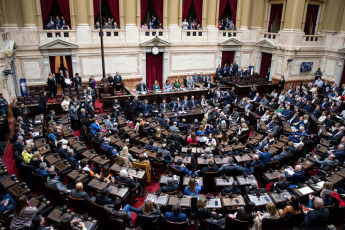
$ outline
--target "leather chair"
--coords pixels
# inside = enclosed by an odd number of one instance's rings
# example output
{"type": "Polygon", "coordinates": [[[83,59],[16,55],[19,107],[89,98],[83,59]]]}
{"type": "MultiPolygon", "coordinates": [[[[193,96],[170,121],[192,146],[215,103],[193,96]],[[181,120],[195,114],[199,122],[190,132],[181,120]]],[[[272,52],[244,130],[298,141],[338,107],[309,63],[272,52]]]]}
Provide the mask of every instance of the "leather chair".
{"type": "Polygon", "coordinates": [[[147,216],[143,214],[139,214],[136,221],[135,226],[136,227],[140,227],[145,230],[152,230],[161,229],[163,222],[164,224],[163,219],[161,215],[151,215],[147,216]]]}
{"type": "Polygon", "coordinates": [[[152,170],[152,174],[154,178],[154,179],[159,180],[160,176],[164,173],[165,169],[164,171],[164,165],[163,163],[154,161],[153,164],[152,170]]]}
{"type": "Polygon", "coordinates": [[[68,195],[68,198],[70,202],[74,212],[75,212],[82,215],[86,213],[90,213],[90,203],[85,199],[74,198],[68,195]]]}
{"type": "Polygon", "coordinates": [[[98,220],[98,225],[99,223],[100,227],[106,227],[103,225],[106,225],[106,214],[103,208],[104,207],[97,204],[92,201],[91,204],[91,211],[90,213],[91,217],[97,220],[98,220]]]}
{"type": "Polygon", "coordinates": [[[247,221],[242,221],[235,219],[231,218],[227,215],[226,214],[225,221],[225,230],[236,229],[246,230],[250,229],[251,224],[247,221]]]}
{"type": "Polygon", "coordinates": [[[96,153],[100,153],[101,152],[99,143],[98,143],[94,140],[92,138],[91,143],[91,148],[93,148],[94,149],[96,153]]]}
{"type": "Polygon", "coordinates": [[[262,171],[265,172],[269,170],[270,169],[274,170],[279,168],[279,162],[277,161],[273,161],[271,162],[267,162],[263,168],[262,171]]]}
{"type": "Polygon", "coordinates": [[[37,188],[36,193],[40,194],[44,194],[45,190],[44,192],[45,179],[44,176],[40,175],[38,175],[34,172],[32,172],[32,176],[33,180],[34,183],[36,188],[37,188]]]}
{"type": "Polygon", "coordinates": [[[165,219],[164,225],[165,223],[164,228],[167,230],[177,230],[175,229],[184,230],[188,230],[188,221],[182,222],[173,222],[166,220],[165,219]]]}
{"type": "Polygon", "coordinates": [[[105,229],[110,229],[125,230],[126,228],[125,224],[124,224],[123,220],[119,219],[111,218],[113,217],[108,217],[106,220],[106,225],[105,229]]]}
{"type": "Polygon", "coordinates": [[[254,171],[254,175],[257,181],[260,181],[261,180],[262,172],[262,164],[254,166],[253,165],[254,171]]]}
{"type": "Polygon", "coordinates": [[[184,184],[183,183],[184,172],[180,170],[175,168],[170,165],[169,168],[170,172],[174,175],[176,175],[180,177],[180,180],[179,185],[180,187],[184,184]]]}
{"type": "Polygon", "coordinates": [[[65,203],[65,198],[63,194],[61,194],[59,190],[46,184],[45,183],[44,188],[45,192],[47,196],[47,198],[52,204],[52,205],[56,207],[57,206],[63,207],[64,206],[66,202],[65,203]]]}
{"type": "Polygon", "coordinates": [[[292,213],[288,214],[285,220],[285,222],[284,226],[289,229],[292,229],[296,227],[298,228],[304,221],[304,213],[302,212],[300,213],[292,213]]]}
{"type": "Polygon", "coordinates": [[[282,228],[282,225],[283,227],[285,223],[284,222],[284,217],[281,218],[273,219],[266,218],[262,220],[262,230],[274,230],[282,228]]]}
{"type": "Polygon", "coordinates": [[[203,191],[212,192],[214,193],[214,196],[216,196],[217,188],[216,189],[215,177],[219,177],[219,172],[206,172],[205,174],[204,172],[202,176],[203,180],[203,187],[202,189],[203,191]]]}

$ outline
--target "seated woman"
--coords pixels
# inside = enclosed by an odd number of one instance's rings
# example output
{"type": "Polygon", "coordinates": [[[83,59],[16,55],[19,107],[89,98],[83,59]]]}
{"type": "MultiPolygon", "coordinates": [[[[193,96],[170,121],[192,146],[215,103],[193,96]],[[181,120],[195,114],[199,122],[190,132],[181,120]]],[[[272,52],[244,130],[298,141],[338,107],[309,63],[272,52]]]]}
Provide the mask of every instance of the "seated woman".
{"type": "Polygon", "coordinates": [[[175,81],[173,85],[173,88],[176,89],[180,89],[181,88],[181,84],[178,78],[176,79],[175,80],[175,81]]]}
{"type": "Polygon", "coordinates": [[[24,148],[24,149],[21,155],[22,155],[22,156],[24,163],[28,164],[33,156],[32,151],[32,149],[30,145],[26,145],[24,148]]]}
{"type": "Polygon", "coordinates": [[[321,116],[318,118],[318,122],[321,123],[322,123],[326,120],[327,116],[327,112],[325,111],[323,111],[321,116]]]}
{"type": "Polygon", "coordinates": [[[161,130],[162,129],[158,128],[155,130],[155,134],[153,135],[153,139],[157,141],[163,141],[164,140],[163,136],[161,132],[161,130]]]}
{"type": "Polygon", "coordinates": [[[93,119],[93,123],[91,125],[92,130],[92,134],[98,134],[96,133],[100,132],[100,127],[98,123],[97,119],[93,119]]]}
{"type": "Polygon", "coordinates": [[[189,138],[188,137],[186,141],[190,144],[197,144],[198,143],[198,139],[195,133],[192,133],[190,137],[189,138]]]}
{"type": "Polygon", "coordinates": [[[114,178],[112,176],[109,166],[105,165],[107,166],[104,166],[101,173],[100,172],[100,177],[103,178],[104,178],[105,182],[110,183],[110,182],[114,183],[114,178]]]}
{"type": "Polygon", "coordinates": [[[155,229],[148,225],[160,225],[161,221],[161,213],[159,205],[154,201],[148,200],[147,199],[143,206],[140,210],[140,212],[137,219],[136,226],[140,226],[144,229],[155,229]],[[154,223],[151,221],[155,221],[154,223]]]}
{"type": "Polygon", "coordinates": [[[264,115],[260,118],[260,120],[265,122],[267,124],[270,117],[270,112],[271,111],[267,110],[264,115]]]}
{"type": "Polygon", "coordinates": [[[150,161],[145,158],[147,157],[143,154],[140,154],[137,161],[135,162],[142,164],[147,164],[150,166],[148,167],[152,167],[150,165],[150,161]]]}
{"type": "Polygon", "coordinates": [[[204,135],[205,135],[205,130],[203,125],[200,125],[199,128],[196,133],[197,136],[204,135]]]}
{"type": "Polygon", "coordinates": [[[160,90],[160,86],[157,80],[155,80],[155,81],[152,88],[153,88],[153,91],[157,91],[160,90]]]}
{"type": "Polygon", "coordinates": [[[181,208],[180,203],[175,203],[172,209],[172,212],[166,212],[164,216],[164,219],[175,223],[179,223],[186,222],[188,220],[186,214],[182,213],[181,212],[181,208]]]}
{"type": "Polygon", "coordinates": [[[132,165],[132,164],[130,163],[135,161],[132,156],[128,151],[128,147],[126,146],[124,146],[120,154],[120,156],[123,158],[127,158],[130,162],[128,163],[130,164],[125,166],[129,166],[131,169],[132,165]]]}
{"type": "Polygon", "coordinates": [[[247,221],[251,223],[254,219],[253,210],[255,206],[256,205],[252,202],[248,202],[245,206],[240,208],[235,214],[230,214],[229,216],[232,218],[242,221],[247,221]]]}
{"type": "Polygon", "coordinates": [[[167,91],[172,89],[172,86],[169,80],[166,80],[166,83],[164,85],[164,90],[166,90],[167,91]]]}
{"type": "Polygon", "coordinates": [[[213,212],[207,208],[206,207],[208,202],[206,198],[202,197],[197,201],[197,212],[196,210],[197,217],[200,221],[205,220],[211,218],[218,220],[222,217],[222,215],[215,212],[213,212]]]}
{"type": "Polygon", "coordinates": [[[14,211],[14,215],[10,225],[10,229],[29,229],[30,226],[33,218],[36,216],[38,210],[36,207],[32,207],[29,203],[26,196],[24,195],[23,195],[18,198],[16,205],[15,203],[14,211]]]}
{"type": "Polygon", "coordinates": [[[299,202],[297,197],[294,195],[292,195],[292,196],[288,198],[288,203],[284,208],[283,210],[281,209],[278,210],[280,217],[283,217],[290,213],[300,213],[301,211],[301,206],[299,202]]]}
{"type": "Polygon", "coordinates": [[[184,192],[184,194],[187,195],[197,196],[201,190],[202,188],[199,181],[198,183],[196,180],[197,179],[191,178],[188,183],[189,184],[185,187],[184,192]]]}
{"type": "Polygon", "coordinates": [[[279,105],[278,109],[275,111],[279,114],[282,114],[284,111],[284,105],[280,104],[282,105],[279,105]]]}
{"type": "Polygon", "coordinates": [[[217,144],[216,140],[213,137],[212,133],[210,133],[206,142],[205,141],[205,146],[207,146],[212,150],[214,150],[217,144]]]}
{"type": "Polygon", "coordinates": [[[34,166],[35,168],[39,168],[40,163],[43,162],[43,158],[40,153],[39,151],[35,151],[33,154],[33,155],[30,161],[30,165],[34,166]]]}
{"type": "Polygon", "coordinates": [[[269,203],[267,204],[266,205],[266,211],[265,213],[259,212],[258,211],[258,215],[255,219],[254,227],[255,226],[256,228],[254,229],[260,229],[262,225],[262,220],[267,218],[270,219],[276,219],[280,217],[278,212],[274,203],[269,203]]]}
{"type": "Polygon", "coordinates": [[[226,131],[224,131],[220,134],[222,135],[219,135],[220,142],[221,144],[226,146],[226,144],[227,146],[229,142],[229,138],[228,135],[226,131]]]}

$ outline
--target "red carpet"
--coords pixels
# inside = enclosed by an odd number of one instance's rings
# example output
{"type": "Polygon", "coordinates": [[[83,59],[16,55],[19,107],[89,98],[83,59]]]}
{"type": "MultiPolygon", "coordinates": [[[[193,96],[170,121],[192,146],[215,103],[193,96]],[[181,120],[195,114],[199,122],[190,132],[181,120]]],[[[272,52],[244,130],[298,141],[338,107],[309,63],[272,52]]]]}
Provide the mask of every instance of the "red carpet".
{"type": "Polygon", "coordinates": [[[4,164],[6,165],[8,172],[8,174],[15,174],[19,179],[19,172],[15,165],[15,163],[14,152],[13,152],[11,143],[9,143],[7,147],[7,149],[5,149],[4,160],[4,164]]]}

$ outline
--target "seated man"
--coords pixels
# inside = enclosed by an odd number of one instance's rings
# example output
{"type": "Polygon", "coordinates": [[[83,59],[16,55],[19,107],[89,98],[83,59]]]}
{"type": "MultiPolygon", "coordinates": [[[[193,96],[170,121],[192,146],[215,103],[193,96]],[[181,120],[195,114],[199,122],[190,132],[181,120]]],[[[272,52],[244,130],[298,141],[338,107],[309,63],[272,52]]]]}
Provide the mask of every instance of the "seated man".
{"type": "Polygon", "coordinates": [[[226,188],[221,191],[221,193],[229,193],[236,194],[240,195],[242,193],[241,188],[238,182],[239,181],[234,181],[232,186],[227,186],[226,188]]]}
{"type": "Polygon", "coordinates": [[[101,147],[109,153],[114,156],[114,155],[118,154],[116,147],[111,146],[110,143],[110,138],[104,138],[104,142],[101,145],[101,147]]]}
{"type": "Polygon", "coordinates": [[[49,177],[47,179],[47,183],[48,185],[57,189],[62,193],[67,194],[65,193],[69,193],[72,191],[68,189],[66,185],[64,185],[59,181],[57,177],[57,173],[54,171],[53,171],[49,173],[49,177]]]}
{"type": "Polygon", "coordinates": [[[287,106],[286,110],[284,110],[282,114],[286,119],[290,119],[292,116],[292,112],[290,108],[290,106],[287,106]]]}
{"type": "Polygon", "coordinates": [[[307,134],[306,130],[305,132],[305,128],[304,126],[300,126],[298,131],[294,132],[294,134],[289,136],[291,142],[292,141],[293,143],[297,143],[300,142],[301,135],[302,136],[306,136],[307,134]]]}
{"type": "Polygon", "coordinates": [[[335,155],[333,154],[329,154],[328,157],[323,160],[319,160],[314,154],[314,158],[316,162],[317,163],[321,165],[321,168],[327,171],[328,170],[333,166],[337,165],[339,161],[336,158],[335,160],[335,155]]]}
{"type": "Polygon", "coordinates": [[[315,209],[312,209],[308,208],[304,210],[303,211],[305,215],[304,218],[304,227],[307,229],[326,229],[327,225],[327,221],[329,214],[329,210],[326,208],[324,208],[324,203],[322,199],[320,198],[316,198],[315,197],[314,202],[315,209]]]}
{"type": "Polygon", "coordinates": [[[95,201],[93,202],[101,206],[113,204],[113,200],[109,197],[108,198],[109,193],[109,189],[107,188],[103,188],[105,189],[102,189],[100,193],[98,193],[95,197],[95,201]]]}
{"type": "Polygon", "coordinates": [[[260,193],[264,193],[266,192],[264,188],[258,188],[258,183],[255,181],[253,181],[250,186],[246,186],[245,189],[246,195],[250,195],[258,193],[256,192],[259,191],[260,193]]]}
{"type": "Polygon", "coordinates": [[[294,172],[293,169],[290,165],[289,168],[290,169],[285,169],[285,175],[287,180],[290,180],[290,183],[293,185],[298,185],[300,183],[304,183],[306,178],[306,174],[304,169],[303,169],[301,165],[296,165],[295,168],[294,172]]]}
{"type": "Polygon", "coordinates": [[[230,173],[232,170],[234,174],[236,165],[234,162],[234,158],[230,156],[228,158],[228,162],[227,164],[223,164],[220,168],[219,171],[221,175],[225,174],[226,176],[236,176],[234,175],[228,175],[226,174],[230,173]]]}
{"type": "Polygon", "coordinates": [[[20,153],[23,152],[25,146],[25,142],[23,136],[18,136],[17,140],[15,142],[13,147],[19,151],[20,153]]]}
{"type": "Polygon", "coordinates": [[[343,144],[339,144],[337,150],[331,150],[327,151],[328,155],[327,156],[333,153],[334,154],[336,159],[339,159],[345,155],[344,145],[343,144]]]}
{"type": "Polygon", "coordinates": [[[172,209],[172,212],[166,212],[164,216],[164,219],[175,223],[179,223],[186,222],[188,220],[186,214],[182,213],[181,212],[181,208],[180,203],[175,203],[172,209]]]}
{"type": "Polygon", "coordinates": [[[192,174],[192,171],[189,171],[182,162],[181,158],[180,160],[179,158],[176,163],[173,167],[184,172],[186,174],[184,175],[192,174]]]}
{"type": "Polygon", "coordinates": [[[139,92],[144,92],[149,90],[142,80],[136,87],[136,91],[139,92]]]}
{"type": "Polygon", "coordinates": [[[160,189],[162,193],[167,193],[177,191],[179,186],[177,179],[177,176],[175,175],[174,174],[173,179],[168,179],[167,181],[167,185],[161,187],[161,189],[160,189]]]}
{"type": "Polygon", "coordinates": [[[200,177],[205,173],[210,172],[217,172],[218,170],[218,166],[213,162],[215,161],[211,160],[208,163],[208,165],[202,168],[202,169],[195,172],[195,176],[197,177],[201,176],[200,177]]]}
{"type": "Polygon", "coordinates": [[[49,176],[49,172],[50,172],[55,170],[55,168],[53,165],[48,169],[47,170],[47,166],[46,162],[42,162],[39,164],[39,168],[36,168],[35,170],[35,174],[38,175],[45,176],[43,177],[48,178],[49,176]]]}
{"type": "Polygon", "coordinates": [[[128,204],[121,210],[122,202],[122,200],[120,199],[115,199],[113,205],[109,204],[108,205],[104,205],[103,208],[104,209],[106,213],[108,218],[118,219],[122,220],[126,227],[130,227],[132,226],[131,219],[132,221],[131,212],[133,212],[139,215],[140,210],[135,208],[134,208],[128,204]]]}
{"type": "Polygon", "coordinates": [[[0,201],[1,199],[0,206],[0,210],[3,214],[6,211],[10,211],[14,210],[14,209],[16,202],[12,197],[10,194],[6,194],[4,195],[0,195],[0,201]]]}
{"type": "Polygon", "coordinates": [[[269,145],[267,145],[263,148],[263,152],[258,151],[259,158],[262,162],[264,167],[264,164],[268,163],[266,162],[271,162],[271,153],[267,151],[269,151],[269,145]]]}
{"type": "Polygon", "coordinates": [[[289,154],[291,154],[288,146],[284,146],[283,149],[282,153],[279,154],[275,156],[270,160],[275,161],[281,161],[285,158],[289,156],[291,155],[289,154]]]}
{"type": "Polygon", "coordinates": [[[259,155],[254,155],[253,157],[253,161],[251,162],[251,166],[253,166],[260,165],[260,163],[263,167],[263,162],[259,159],[259,155]]]}
{"type": "Polygon", "coordinates": [[[249,175],[253,175],[254,173],[254,169],[251,165],[251,162],[249,161],[245,161],[244,164],[244,166],[237,165],[236,164],[235,169],[238,173],[236,174],[242,175],[244,174],[249,175]]]}
{"type": "Polygon", "coordinates": [[[79,163],[74,156],[74,154],[73,149],[68,149],[67,152],[68,153],[68,157],[66,158],[68,162],[72,164],[77,168],[79,168],[79,163]]]}
{"type": "Polygon", "coordinates": [[[141,183],[139,182],[135,182],[131,174],[127,172],[127,170],[126,169],[122,169],[120,172],[119,176],[116,176],[116,181],[120,182],[121,183],[126,184],[131,190],[137,187],[139,191],[140,196],[144,196],[146,194],[146,190],[145,190],[141,187],[141,183]]]}
{"type": "Polygon", "coordinates": [[[82,199],[86,199],[87,201],[91,202],[91,199],[88,194],[84,191],[83,190],[83,185],[80,181],[78,184],[77,182],[75,189],[72,189],[70,196],[74,198],[82,199]]]}

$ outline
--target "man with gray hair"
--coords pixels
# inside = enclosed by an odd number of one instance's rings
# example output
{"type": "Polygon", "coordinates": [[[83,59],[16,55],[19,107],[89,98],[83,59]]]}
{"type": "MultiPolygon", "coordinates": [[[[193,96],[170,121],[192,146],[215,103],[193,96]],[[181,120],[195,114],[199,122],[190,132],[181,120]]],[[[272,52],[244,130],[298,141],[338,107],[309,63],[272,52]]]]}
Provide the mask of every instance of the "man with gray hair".
{"type": "Polygon", "coordinates": [[[234,176],[235,172],[236,172],[235,170],[236,164],[234,162],[234,158],[230,156],[228,158],[228,162],[227,164],[223,164],[219,170],[220,174],[223,175],[230,176],[234,176]]]}
{"type": "Polygon", "coordinates": [[[111,146],[110,143],[110,138],[104,138],[103,141],[104,141],[101,145],[101,147],[112,155],[114,156],[114,155],[118,154],[116,147],[111,146]]]}
{"type": "Polygon", "coordinates": [[[109,115],[105,115],[104,118],[104,123],[106,130],[110,131],[114,133],[118,131],[116,122],[112,123],[110,120],[110,115],[108,114],[109,115]]]}
{"type": "Polygon", "coordinates": [[[309,208],[303,209],[304,214],[304,227],[307,229],[326,229],[327,225],[327,221],[329,214],[329,210],[326,208],[324,208],[324,203],[322,199],[318,197],[314,199],[314,205],[315,209],[309,208]]]}
{"type": "Polygon", "coordinates": [[[169,127],[169,130],[173,132],[178,131],[179,131],[178,127],[177,126],[177,122],[175,122],[177,121],[173,122],[173,125],[169,127]]]}
{"type": "Polygon", "coordinates": [[[148,91],[148,89],[146,85],[143,81],[142,79],[140,82],[136,87],[136,91],[139,92],[143,92],[148,91]]]}
{"type": "Polygon", "coordinates": [[[17,139],[14,144],[13,147],[19,151],[20,153],[23,152],[23,151],[25,144],[23,136],[22,137],[21,135],[17,137],[17,139]]]}
{"type": "Polygon", "coordinates": [[[332,154],[329,154],[327,158],[323,160],[319,160],[314,154],[314,158],[316,162],[317,163],[321,165],[321,169],[322,168],[327,171],[328,170],[333,166],[337,165],[339,161],[336,158],[335,160],[335,156],[332,152],[332,154]]]}
{"type": "Polygon", "coordinates": [[[49,168],[47,170],[47,166],[46,162],[42,162],[39,164],[39,168],[36,168],[35,170],[35,174],[38,175],[45,176],[43,177],[48,178],[49,174],[49,172],[51,172],[55,170],[55,167],[53,165],[49,168]]]}
{"type": "Polygon", "coordinates": [[[131,190],[135,188],[138,188],[139,194],[139,196],[144,196],[147,192],[147,191],[143,189],[140,182],[135,182],[132,175],[129,173],[128,173],[126,169],[122,169],[119,174],[119,176],[116,176],[116,181],[122,183],[122,184],[126,184],[131,190]]]}

